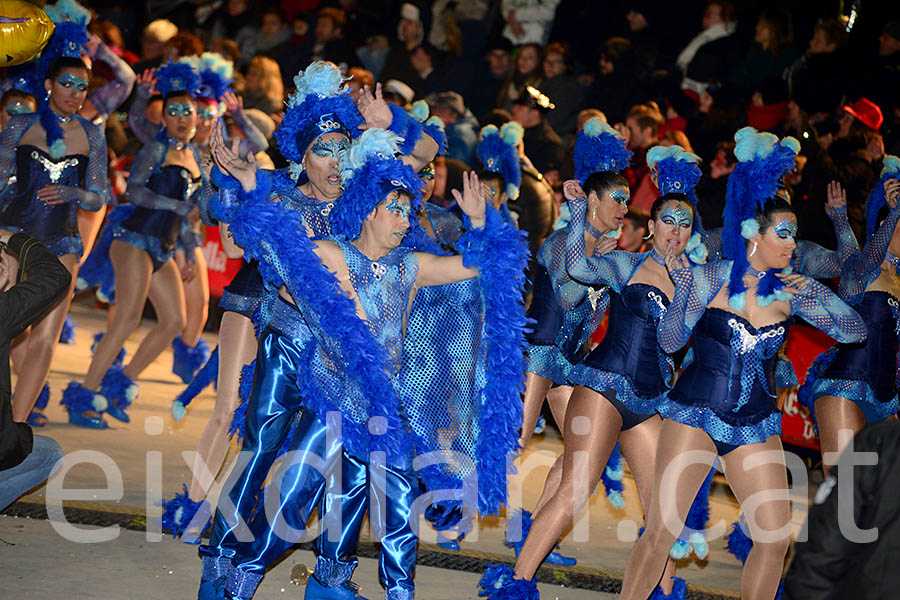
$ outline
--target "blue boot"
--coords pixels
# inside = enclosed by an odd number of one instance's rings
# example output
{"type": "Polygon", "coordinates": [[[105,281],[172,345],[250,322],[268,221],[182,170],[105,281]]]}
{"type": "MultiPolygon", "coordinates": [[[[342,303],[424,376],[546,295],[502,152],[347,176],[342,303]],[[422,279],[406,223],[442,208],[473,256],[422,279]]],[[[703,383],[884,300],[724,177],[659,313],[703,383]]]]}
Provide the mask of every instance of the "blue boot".
{"type": "Polygon", "coordinates": [[[180,335],[173,340],[173,373],[179,376],[185,384],[190,383],[196,372],[208,361],[210,354],[210,349],[208,343],[200,337],[195,347],[188,347],[182,340],[180,335]]]}
{"type": "Polygon", "coordinates": [[[540,596],[535,580],[514,579],[514,570],[506,564],[489,565],[479,583],[479,596],[483,596],[490,600],[539,600],[540,596]]]}
{"type": "Polygon", "coordinates": [[[100,429],[108,428],[108,424],[102,420],[102,416],[85,416],[84,412],[91,411],[101,413],[108,408],[108,400],[102,395],[86,389],[79,383],[75,381],[71,381],[63,393],[61,403],[69,413],[69,423],[75,425],[91,428],[100,429]]]}
{"type": "MultiPolygon", "coordinates": [[[[507,527],[506,537],[504,544],[508,547],[512,547],[518,557],[533,523],[530,511],[516,509],[521,512],[521,519],[522,525],[521,538],[517,541],[512,541],[508,524],[507,527]]],[[[577,559],[563,556],[554,550],[545,558],[544,562],[551,564],[562,566],[573,566],[577,564],[577,559]]],[[[555,547],[559,546],[557,543],[555,547]]]]}
{"type": "Polygon", "coordinates": [[[330,588],[323,585],[317,580],[315,576],[311,576],[307,581],[304,600],[368,600],[360,594],[361,588],[351,581],[330,588]]]}
{"type": "MultiPolygon", "coordinates": [[[[205,521],[200,527],[199,532],[205,530],[210,521],[210,508],[206,501],[195,502],[189,498],[187,485],[183,484],[183,493],[177,495],[171,500],[163,502],[163,514],[161,518],[161,525],[163,530],[170,531],[176,537],[182,536],[182,542],[194,544],[199,543],[199,535],[184,535],[186,530],[191,526],[198,512],[202,510],[201,519],[205,516],[205,521]]],[[[199,518],[197,525],[201,525],[199,518]]],[[[192,531],[197,528],[191,527],[192,531]]]]}
{"type": "Polygon", "coordinates": [[[118,420],[126,423],[131,422],[126,410],[137,397],[139,389],[136,383],[129,377],[125,375],[122,367],[113,365],[104,376],[101,385],[101,393],[110,401],[107,410],[109,415],[118,420]]]}
{"type": "Polygon", "coordinates": [[[49,385],[45,383],[40,393],[32,410],[27,419],[27,422],[31,427],[36,428],[45,426],[48,420],[43,411],[48,406],[50,392],[49,385]]]}
{"type": "Polygon", "coordinates": [[[667,595],[663,593],[661,587],[657,586],[647,600],[686,600],[687,588],[686,583],[683,579],[676,577],[672,577],[674,584],[671,593],[667,595]]]}

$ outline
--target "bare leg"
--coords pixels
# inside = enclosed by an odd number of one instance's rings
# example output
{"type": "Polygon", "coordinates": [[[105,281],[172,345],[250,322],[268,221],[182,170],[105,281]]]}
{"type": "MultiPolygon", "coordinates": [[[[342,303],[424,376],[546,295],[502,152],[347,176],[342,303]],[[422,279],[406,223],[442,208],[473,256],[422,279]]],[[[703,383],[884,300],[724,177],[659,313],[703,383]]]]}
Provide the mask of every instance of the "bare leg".
{"type": "Polygon", "coordinates": [[[202,333],[207,321],[210,294],[209,289],[207,266],[204,254],[200,249],[195,248],[195,274],[193,278],[183,283],[186,308],[186,320],[184,329],[181,333],[184,344],[189,347],[195,347],[202,333]]]}
{"type": "Polygon", "coordinates": [[[825,453],[839,453],[843,451],[846,444],[839,444],[838,433],[840,429],[849,429],[853,431],[854,435],[865,427],[866,419],[861,409],[852,401],[844,398],[829,396],[822,396],[815,401],[815,413],[820,436],[820,442],[823,459],[823,471],[827,477],[831,467],[837,463],[830,461],[826,462],[825,453]]]}
{"type": "Polygon", "coordinates": [[[149,292],[152,273],[152,263],[150,257],[144,250],[115,239],[110,246],[110,258],[115,274],[116,309],[115,318],[111,320],[107,331],[95,349],[93,358],[84,382],[84,388],[93,391],[98,391],[103,377],[109,369],[128,337],[140,324],[144,306],[149,292]]]}
{"type": "Polygon", "coordinates": [[[743,506],[748,499],[753,498],[755,504],[759,502],[764,492],[772,492],[775,498],[759,503],[753,515],[744,510],[750,534],[754,542],[744,566],[741,583],[741,598],[745,600],[771,600],[775,597],[783,572],[785,559],[790,543],[790,505],[787,495],[787,474],[780,437],[772,436],[766,442],[742,446],[723,456],[725,474],[738,502],[743,506]],[[781,457],[781,463],[773,462],[744,470],[743,461],[754,454],[766,451],[778,453],[781,457]],[[776,539],[767,541],[765,534],[776,539]]]}
{"type": "Polygon", "coordinates": [[[250,363],[256,356],[257,342],[253,325],[249,318],[234,312],[224,312],[219,333],[219,365],[216,400],[213,414],[199,441],[197,458],[189,491],[189,497],[195,501],[200,501],[205,497],[214,480],[200,475],[205,473],[202,464],[206,465],[213,479],[224,462],[230,440],[226,434],[239,400],[238,390],[241,370],[243,366],[250,363]]]}
{"type": "Polygon", "coordinates": [[[18,376],[12,406],[14,420],[20,422],[26,421],[48,376],[53,355],[58,342],[65,318],[71,304],[73,290],[78,268],[78,257],[73,254],[66,254],[59,258],[72,276],[70,284],[65,293],[46,313],[31,326],[30,332],[25,340],[24,359],[18,365],[18,376]]]}
{"type": "MultiPolygon", "coordinates": [[[[647,514],[651,503],[656,455],[660,432],[662,427],[662,419],[656,415],[636,426],[622,432],[619,439],[620,448],[634,479],[643,513],[647,514]]],[[[666,595],[670,594],[674,583],[672,579],[675,573],[675,562],[669,557],[660,585],[661,589],[666,595]]]]}
{"type": "Polygon", "coordinates": [[[523,421],[519,444],[522,449],[526,448],[531,439],[543,405],[543,401],[551,387],[553,381],[533,373],[526,373],[526,386],[524,396],[523,421]]]}
{"type": "Polygon", "coordinates": [[[93,247],[94,243],[101,228],[108,208],[104,205],[97,211],[90,211],[79,209],[77,213],[77,224],[79,232],[83,245],[83,251],[82,256],[78,258],[80,263],[84,262],[93,247]]]}
{"type": "MultiPolygon", "coordinates": [[[[565,416],[569,400],[573,390],[572,386],[562,386],[551,389],[547,394],[547,400],[558,428],[562,431],[565,421],[565,416]]],[[[535,512],[540,511],[546,503],[557,491],[562,473],[562,454],[556,459],[549,472],[542,493],[535,508],[535,512]]]]}
{"type": "Polygon", "coordinates": [[[603,471],[621,430],[622,421],[618,411],[602,396],[590,389],[579,387],[572,394],[566,414],[564,430],[565,448],[560,482],[556,492],[536,514],[530,533],[524,544],[515,567],[516,577],[532,580],[537,569],[563,533],[586,504],[603,471]]]}
{"type": "Polygon", "coordinates": [[[633,548],[626,567],[621,595],[621,599],[646,600],[660,582],[666,567],[670,549],[680,533],[693,500],[706,477],[715,458],[716,449],[712,439],[702,430],[664,419],[657,447],[650,507],[646,514],[646,529],[633,548]],[[662,489],[663,479],[667,472],[680,474],[674,482],[667,482],[667,489],[662,489]],[[689,456],[684,453],[697,450],[707,451],[708,457],[689,456]]]}
{"type": "Polygon", "coordinates": [[[185,327],[185,303],[181,277],[174,260],[170,260],[151,276],[148,298],[154,307],[158,323],[144,338],[128,365],[124,369],[124,374],[132,379],[137,379],[147,366],[161,354],[185,327]]]}

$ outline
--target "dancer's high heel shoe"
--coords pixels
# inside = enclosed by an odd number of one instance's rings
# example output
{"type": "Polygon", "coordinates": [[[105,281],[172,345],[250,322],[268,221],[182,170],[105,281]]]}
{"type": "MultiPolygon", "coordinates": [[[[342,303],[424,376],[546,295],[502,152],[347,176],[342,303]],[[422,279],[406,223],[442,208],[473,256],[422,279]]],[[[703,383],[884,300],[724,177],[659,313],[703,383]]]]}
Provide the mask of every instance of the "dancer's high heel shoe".
{"type": "Polygon", "coordinates": [[[102,419],[102,414],[108,407],[108,401],[103,395],[84,388],[79,382],[71,381],[63,393],[61,403],[69,413],[68,419],[70,424],[89,428],[100,429],[108,428],[108,424],[102,419]],[[88,414],[93,411],[94,415],[88,414]]]}

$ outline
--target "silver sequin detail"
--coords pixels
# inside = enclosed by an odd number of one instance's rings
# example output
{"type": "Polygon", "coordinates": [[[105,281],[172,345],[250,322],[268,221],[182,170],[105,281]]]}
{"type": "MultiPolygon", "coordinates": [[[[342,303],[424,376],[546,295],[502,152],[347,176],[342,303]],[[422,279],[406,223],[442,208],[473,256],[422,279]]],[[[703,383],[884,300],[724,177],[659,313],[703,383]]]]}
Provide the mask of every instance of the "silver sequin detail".
{"type": "Polygon", "coordinates": [[[36,151],[32,151],[31,156],[34,159],[38,160],[46,171],[48,172],[50,181],[56,183],[60,178],[64,170],[70,166],[77,166],[78,162],[78,158],[69,158],[59,162],[55,162],[42,156],[36,151]]]}
{"type": "Polygon", "coordinates": [[[373,274],[376,280],[381,280],[382,276],[386,274],[387,270],[386,266],[383,265],[377,262],[372,262],[371,266],[373,274]]]}
{"type": "Polygon", "coordinates": [[[202,185],[202,181],[193,181],[193,177],[191,173],[186,169],[182,169],[181,172],[182,177],[186,180],[187,184],[184,194],[184,201],[188,201],[193,195],[202,185]]]}
{"type": "Polygon", "coordinates": [[[766,339],[780,336],[785,333],[785,327],[783,326],[755,335],[750,333],[746,328],[744,324],[734,319],[729,319],[728,324],[740,337],[742,354],[746,353],[754,349],[758,343],[766,339]]]}

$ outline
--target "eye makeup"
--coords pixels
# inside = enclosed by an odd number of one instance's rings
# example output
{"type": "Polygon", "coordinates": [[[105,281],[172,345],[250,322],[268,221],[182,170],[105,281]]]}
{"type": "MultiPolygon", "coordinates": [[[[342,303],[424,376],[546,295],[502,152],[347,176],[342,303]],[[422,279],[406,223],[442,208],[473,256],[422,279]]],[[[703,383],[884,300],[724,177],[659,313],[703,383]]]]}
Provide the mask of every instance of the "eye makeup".
{"type": "Polygon", "coordinates": [[[311,149],[313,153],[318,156],[327,157],[338,159],[350,148],[350,142],[345,137],[339,140],[333,139],[325,141],[321,139],[317,139],[313,144],[311,149]]]}
{"type": "Polygon", "coordinates": [[[387,206],[387,210],[392,213],[396,214],[404,218],[408,218],[411,213],[411,204],[407,203],[401,203],[398,198],[394,198],[387,206]]]}
{"type": "Polygon", "coordinates": [[[796,220],[788,220],[787,218],[783,218],[780,222],[773,227],[773,230],[779,238],[795,240],[798,232],[798,226],[796,220]]]}
{"type": "Polygon", "coordinates": [[[179,102],[173,102],[166,106],[166,114],[171,117],[184,116],[190,116],[195,113],[193,104],[187,102],[183,103],[179,102]]]}
{"type": "Polygon", "coordinates": [[[206,120],[207,119],[214,119],[218,117],[218,114],[216,109],[212,107],[203,107],[198,109],[197,113],[199,118],[206,120]]]}
{"type": "Polygon", "coordinates": [[[693,221],[693,217],[691,212],[679,204],[665,206],[659,218],[661,222],[678,227],[691,228],[693,221]]]}
{"type": "Polygon", "coordinates": [[[615,202],[626,207],[630,199],[630,193],[626,190],[620,189],[616,189],[610,192],[610,196],[615,202]]]}
{"type": "Polygon", "coordinates": [[[82,78],[75,76],[70,73],[64,73],[58,77],[57,83],[65,87],[76,87],[80,93],[88,90],[88,81],[82,78]]]}
{"type": "Polygon", "coordinates": [[[4,109],[7,115],[11,116],[33,112],[32,108],[21,102],[17,102],[11,103],[4,109]]]}
{"type": "Polygon", "coordinates": [[[425,181],[432,181],[435,177],[435,171],[433,165],[429,164],[418,172],[420,178],[425,181]]]}

